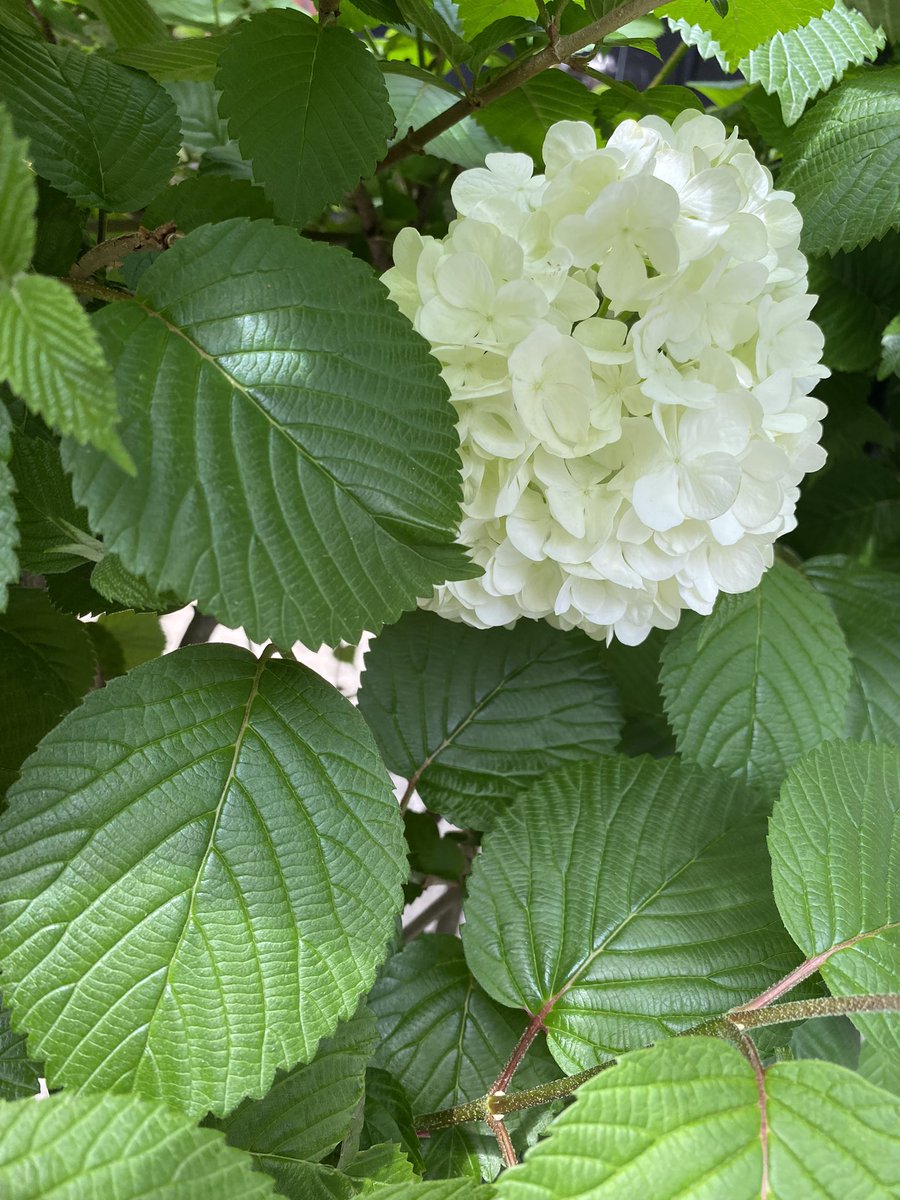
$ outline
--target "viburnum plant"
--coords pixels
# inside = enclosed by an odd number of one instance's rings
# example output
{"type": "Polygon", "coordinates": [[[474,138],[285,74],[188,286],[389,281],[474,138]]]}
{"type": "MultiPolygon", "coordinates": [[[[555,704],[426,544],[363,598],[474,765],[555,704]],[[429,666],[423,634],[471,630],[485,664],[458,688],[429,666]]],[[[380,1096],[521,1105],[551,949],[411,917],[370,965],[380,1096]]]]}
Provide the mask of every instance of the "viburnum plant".
{"type": "Polygon", "coordinates": [[[0,989],[0,1195],[5,1200],[224,1200],[263,1197],[405,1200],[675,1200],[887,1200],[900,1194],[900,19],[894,0],[355,0],[0,0],[0,989]],[[349,658],[370,633],[357,704],[298,661],[303,646],[349,658]],[[166,655],[160,616],[195,605],[182,645],[166,655]],[[207,641],[217,624],[246,631],[261,653],[207,641]]]}

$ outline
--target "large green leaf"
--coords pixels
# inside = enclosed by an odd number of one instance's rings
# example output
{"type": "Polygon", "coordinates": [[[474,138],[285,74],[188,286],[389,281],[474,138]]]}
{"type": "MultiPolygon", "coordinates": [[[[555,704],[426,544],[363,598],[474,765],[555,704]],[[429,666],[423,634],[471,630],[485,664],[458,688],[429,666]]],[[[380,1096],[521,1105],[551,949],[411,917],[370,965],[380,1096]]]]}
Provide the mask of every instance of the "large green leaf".
{"type": "Polygon", "coordinates": [[[601,662],[611,675],[619,690],[625,720],[620,749],[629,756],[648,753],[656,757],[675,754],[674,740],[664,712],[663,702],[658,680],[662,650],[670,632],[655,628],[639,646],[627,646],[615,640],[601,652],[601,662]]]}
{"type": "Polygon", "coordinates": [[[123,400],[123,437],[139,468],[133,481],[94,453],[63,447],[76,498],[124,565],[156,587],[193,599],[228,626],[244,626],[255,640],[274,639],[279,645],[333,643],[396,618],[437,582],[475,572],[453,542],[460,493],[454,415],[427,345],[396,310],[367,266],[334,247],[303,240],[292,229],[235,220],[195,230],[163,255],[140,277],[137,301],[116,303],[95,316],[95,326],[114,365],[123,400]]]}
{"type": "MultiPolygon", "coordinates": [[[[374,1060],[402,1084],[416,1114],[471,1101],[486,1094],[504,1067],[527,1023],[524,1015],[499,1006],[473,981],[458,938],[428,933],[415,940],[387,962],[369,998],[377,1018],[380,1043],[374,1060]]],[[[496,1142],[484,1126],[461,1125],[427,1138],[422,1147],[430,1175],[468,1175],[494,1177],[502,1164],[496,1142]]],[[[558,1075],[542,1041],[533,1045],[516,1079],[522,1087],[535,1086],[558,1075]]],[[[533,1140],[548,1118],[538,1109],[507,1118],[513,1141],[520,1148],[533,1140]]]]}
{"type": "Polygon", "coordinates": [[[850,654],[852,677],[845,730],[846,736],[868,741],[900,743],[900,575],[862,566],[843,556],[808,560],[803,569],[815,587],[829,599],[844,632],[850,654]]]}
{"type": "Polygon", "coordinates": [[[0,997],[0,1100],[14,1100],[35,1095],[39,1090],[40,1068],[28,1058],[25,1036],[14,1031],[11,1026],[9,1011],[3,1005],[0,997]]]}
{"type": "Polygon", "coordinates": [[[372,728],[389,769],[414,782],[425,804],[461,824],[480,829],[491,827],[518,793],[534,779],[560,763],[584,760],[616,748],[621,722],[616,688],[603,668],[596,644],[579,632],[562,633],[541,622],[521,621],[514,630],[477,630],[430,613],[416,611],[382,633],[368,651],[359,708],[372,728]]]}
{"type": "MultiPolygon", "coordinates": [[[[836,742],[821,746],[795,766],[786,779],[772,819],[770,837],[775,895],[786,927],[807,956],[826,956],[819,970],[834,995],[896,992],[900,971],[900,888],[896,885],[900,868],[900,748],[836,742]]],[[[900,1054],[900,1021],[892,1016],[852,1017],[868,1041],[900,1054]]]]}
{"type": "Polygon", "coordinates": [[[223,176],[194,174],[176,187],[166,187],[151,203],[144,212],[143,223],[150,229],[173,220],[181,232],[187,233],[206,223],[216,223],[235,218],[263,219],[272,217],[272,208],[262,189],[247,180],[231,179],[223,176]]]}
{"type": "MultiPolygon", "coordinates": [[[[657,11],[672,21],[685,22],[685,28],[681,32],[690,45],[698,44],[698,35],[704,34],[720,48],[724,63],[734,72],[743,57],[778,33],[797,28],[818,16],[829,6],[830,0],[729,0],[726,15],[722,16],[708,0],[676,0],[663,6],[657,11]]],[[[701,48],[704,57],[710,56],[701,48]]]]}
{"type": "Polygon", "coordinates": [[[35,235],[34,215],[37,199],[33,176],[27,164],[28,144],[26,140],[15,137],[12,120],[4,106],[0,103],[0,280],[9,279],[28,268],[34,251],[35,235]]]}
{"type": "Polygon", "coordinates": [[[712,616],[703,619],[688,614],[668,640],[662,656],[661,683],[667,712],[681,753],[686,759],[721,768],[745,781],[776,790],[792,763],[823,739],[842,735],[851,674],[847,647],[833,610],[800,573],[778,562],[751,593],[721,597],[712,616]]]}
{"type": "Polygon", "coordinates": [[[537,164],[541,161],[543,142],[550,125],[559,120],[581,120],[592,123],[596,112],[597,97],[574,77],[559,70],[546,70],[478,111],[477,120],[486,130],[506,146],[531,156],[537,164]]]}
{"type": "Polygon", "coordinates": [[[894,0],[850,0],[851,7],[860,11],[864,14],[872,26],[883,28],[889,40],[894,41],[900,40],[900,13],[894,0]]]}
{"type": "Polygon", "coordinates": [[[52,1097],[39,1103],[0,1103],[0,1192],[6,1200],[118,1200],[257,1200],[274,1195],[272,1181],[251,1169],[251,1158],[226,1145],[218,1132],[196,1128],[190,1120],[163,1105],[131,1097],[104,1095],[66,1095],[52,1097]]]}
{"type": "Polygon", "coordinates": [[[76,47],[63,47],[28,38],[17,38],[0,27],[0,98],[8,105],[18,133],[29,138],[34,168],[58,189],[85,205],[120,211],[139,209],[167,182],[176,164],[181,135],[175,106],[163,89],[146,75],[136,73],[76,47]]]}
{"type": "Polygon", "coordinates": [[[490,25],[499,19],[512,16],[536,19],[537,11],[534,0],[459,0],[457,7],[466,37],[470,40],[490,25]]]}
{"type": "Polygon", "coordinates": [[[365,1072],[377,1040],[373,1014],[363,1005],[351,1019],[340,1024],[334,1035],[322,1042],[312,1062],[277,1073],[272,1087],[262,1099],[243,1101],[227,1118],[206,1122],[224,1131],[228,1143],[251,1153],[260,1168],[277,1177],[280,1164],[287,1170],[292,1162],[319,1162],[329,1154],[346,1134],[355,1111],[363,1096],[365,1072]]]}
{"type": "Polygon", "coordinates": [[[424,1173],[424,1162],[408,1096],[402,1085],[389,1072],[377,1067],[371,1067],[366,1071],[365,1088],[364,1121],[361,1133],[361,1142],[364,1147],[385,1142],[394,1142],[402,1145],[418,1174],[424,1173]]]}
{"type": "MultiPolygon", "coordinates": [[[[459,98],[458,94],[441,84],[434,76],[424,77],[399,69],[402,64],[387,64],[384,75],[396,128],[395,141],[403,137],[411,130],[422,127],[431,119],[453,105],[459,98]]],[[[489,153],[506,150],[506,146],[494,138],[471,117],[467,117],[425,145],[426,152],[465,168],[483,166],[485,157],[489,153]]]]}
{"type": "Polygon", "coordinates": [[[861,1039],[859,1033],[847,1017],[833,1017],[809,1019],[791,1033],[790,1050],[795,1058],[813,1058],[834,1062],[851,1070],[856,1070],[859,1064],[861,1039]]]}
{"type": "Polygon", "coordinates": [[[803,247],[809,254],[824,254],[863,245],[900,226],[900,67],[883,67],[846,78],[826,95],[798,122],[778,185],[793,191],[804,220],[803,247]]]}
{"type": "Polygon", "coordinates": [[[23,431],[13,435],[11,469],[15,482],[17,515],[20,536],[19,557],[23,568],[35,574],[48,575],[73,569],[94,556],[91,542],[100,554],[99,547],[88,531],[86,511],[75,504],[71,492],[71,483],[63,470],[57,445],[44,437],[31,435],[23,431]]]}
{"type": "Polygon", "coordinates": [[[362,178],[371,175],[387,148],[393,117],[383,79],[374,57],[352,33],[335,25],[320,27],[309,17],[296,11],[276,10],[256,16],[239,28],[222,55],[216,83],[222,94],[218,105],[243,153],[253,164],[254,179],[263,184],[280,220],[301,227],[318,215],[325,204],[338,200],[362,178]]]}
{"type": "Polygon", "coordinates": [[[858,461],[839,462],[803,493],[797,512],[799,526],[789,537],[790,543],[804,556],[824,554],[849,554],[869,565],[900,566],[900,480],[890,466],[868,459],[863,469],[858,461]]]}
{"type": "Polygon", "coordinates": [[[112,57],[115,62],[144,71],[159,82],[178,81],[210,81],[214,79],[218,66],[219,57],[230,40],[229,34],[176,41],[171,39],[121,48],[112,57]]]}
{"type": "Polygon", "coordinates": [[[765,839],[767,808],[751,791],[715,772],[669,760],[610,758],[559,769],[538,782],[511,807],[500,826],[486,836],[470,877],[462,941],[475,978],[498,1002],[541,1015],[553,1055],[571,1073],[686,1028],[753,996],[796,961],[773,904],[765,839]]]}
{"type": "Polygon", "coordinates": [[[16,553],[20,538],[17,526],[16,506],[13,497],[15,482],[8,464],[12,451],[12,423],[7,409],[0,399],[0,613],[6,610],[9,586],[19,578],[19,561],[16,553]]]}
{"type": "Polygon", "coordinates": [[[742,73],[749,82],[761,84],[768,94],[778,94],[785,123],[792,126],[800,117],[808,101],[831,86],[852,65],[859,65],[868,59],[874,59],[885,44],[884,32],[876,32],[861,13],[849,10],[841,0],[833,7],[801,28],[778,34],[751,52],[741,63],[742,73]]]}
{"type": "Polygon", "coordinates": [[[720,1040],[691,1038],[628,1055],[619,1065],[580,1087],[575,1103],[552,1124],[550,1136],[530,1153],[524,1165],[501,1176],[498,1200],[633,1200],[637,1197],[670,1200],[832,1200],[842,1197],[893,1200],[900,1187],[900,1100],[840,1066],[816,1061],[776,1063],[761,1080],[738,1051],[720,1040]]]}
{"type": "Polygon", "coordinates": [[[196,1113],[226,1114],[245,1095],[265,1094],[277,1070],[311,1058],[319,1041],[356,1010],[359,995],[369,988],[399,907],[405,868],[402,823],[387,777],[364,724],[351,705],[321,679],[294,662],[261,660],[233,647],[203,645],[148,663],[93,694],[46,738],[10,794],[0,856],[5,990],[18,1027],[29,1030],[31,1051],[45,1060],[50,1082],[132,1090],[196,1113]]]}
{"type": "MultiPolygon", "coordinates": [[[[818,298],[812,316],[825,335],[825,346],[823,361],[833,370],[844,372],[873,372],[878,363],[881,352],[880,329],[882,325],[878,307],[866,290],[856,288],[837,276],[833,269],[836,260],[827,258],[809,260],[809,288],[818,298]]],[[[847,257],[839,254],[838,259],[847,257]]]]}
{"type": "Polygon", "coordinates": [[[79,207],[72,199],[51,186],[46,180],[38,175],[38,206],[36,211],[37,227],[37,243],[32,262],[33,269],[42,274],[65,276],[81,252],[87,210],[79,207]]]}
{"type": "MultiPolygon", "coordinates": [[[[458,32],[459,22],[445,19],[455,14],[456,5],[445,5],[435,4],[433,0],[398,0],[399,6],[406,22],[422,33],[425,37],[446,54],[451,63],[458,64],[467,59],[471,49],[458,32]]],[[[458,17],[462,20],[462,12],[458,17]]]]}
{"type": "Polygon", "coordinates": [[[96,664],[90,640],[81,622],[54,610],[45,592],[36,588],[10,588],[6,612],[0,618],[0,695],[3,699],[0,715],[0,796],[15,779],[22,763],[41,739],[93,684],[96,664]]]}
{"type": "Polygon", "coordinates": [[[58,280],[36,275],[18,275],[8,287],[0,282],[0,375],[27,404],[57,430],[83,444],[91,444],[125,470],[133,470],[133,464],[115,429],[119,411],[111,372],[88,319],[73,293],[58,280]]]}
{"type": "Polygon", "coordinates": [[[118,47],[123,48],[138,46],[153,42],[169,40],[167,27],[148,2],[148,0],[90,0],[89,7],[95,11],[108,27],[118,47]]]}

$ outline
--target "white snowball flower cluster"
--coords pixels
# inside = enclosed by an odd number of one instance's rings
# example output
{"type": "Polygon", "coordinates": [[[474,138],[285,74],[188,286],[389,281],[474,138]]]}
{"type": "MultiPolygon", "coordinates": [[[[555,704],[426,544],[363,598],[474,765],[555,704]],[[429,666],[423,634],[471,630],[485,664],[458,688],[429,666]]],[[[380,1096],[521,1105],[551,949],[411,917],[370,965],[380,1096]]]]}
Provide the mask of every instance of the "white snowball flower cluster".
{"type": "Polygon", "coordinates": [[[669,124],[655,116],[622,123],[602,150],[590,125],[562,120],[551,128],[544,144],[545,175],[534,175],[531,158],[514,152],[488,155],[485,167],[459,175],[451,193],[459,215],[442,241],[405,229],[395,243],[395,266],[383,276],[393,299],[433,346],[458,415],[465,488],[460,539],[485,572],[479,579],[440,586],[425,606],[480,627],[507,625],[522,615],[636,645],[655,627],[672,628],[684,607],[709,614],[718,593],[753,589],[772,560],[774,540],[793,527],[799,480],[825,462],[819,442],[825,406],[808,393],[829,372],[820,363],[823,335],[808,318],[816,298],[807,293],[806,262],[798,247],[801,220],[790,193],[776,191],[748,144],[710,115],[690,111],[669,124]]]}

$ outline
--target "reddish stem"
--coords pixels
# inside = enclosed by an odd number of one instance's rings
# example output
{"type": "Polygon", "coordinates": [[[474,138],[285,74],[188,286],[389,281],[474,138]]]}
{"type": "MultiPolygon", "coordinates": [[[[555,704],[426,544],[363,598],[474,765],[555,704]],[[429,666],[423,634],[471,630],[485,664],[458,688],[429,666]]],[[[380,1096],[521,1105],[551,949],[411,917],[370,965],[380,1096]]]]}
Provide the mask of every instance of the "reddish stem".
{"type": "Polygon", "coordinates": [[[752,1066],[756,1084],[760,1117],[760,1135],[762,1158],[762,1175],[760,1191],[760,1200],[768,1200],[769,1194],[768,1130],[767,1101],[765,1083],[765,1072],[752,1039],[742,1035],[741,1042],[742,1051],[752,1066]]]}

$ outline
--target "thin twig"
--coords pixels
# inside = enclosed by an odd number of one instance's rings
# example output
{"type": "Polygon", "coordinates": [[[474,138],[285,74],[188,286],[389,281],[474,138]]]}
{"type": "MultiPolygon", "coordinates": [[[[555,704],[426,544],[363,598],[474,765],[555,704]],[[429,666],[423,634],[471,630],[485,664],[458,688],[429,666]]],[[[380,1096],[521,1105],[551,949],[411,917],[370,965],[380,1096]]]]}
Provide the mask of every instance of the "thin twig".
{"type": "Polygon", "coordinates": [[[360,183],[349,195],[348,199],[359,216],[362,231],[366,239],[374,267],[381,272],[386,271],[393,263],[388,243],[382,234],[378,212],[369,193],[364,184],[360,183]]]}
{"type": "Polygon", "coordinates": [[[112,302],[134,299],[133,295],[128,291],[107,286],[88,279],[84,280],[77,279],[70,277],[60,277],[60,281],[68,286],[77,294],[112,302]]]}
{"type": "Polygon", "coordinates": [[[138,231],[107,240],[102,240],[83,255],[71,268],[69,274],[71,279],[85,280],[98,271],[121,264],[128,255],[137,251],[154,249],[165,250],[171,245],[177,235],[175,223],[169,222],[151,231],[141,227],[138,231]]]}
{"type": "Polygon", "coordinates": [[[35,20],[38,25],[45,40],[50,43],[56,44],[57,39],[53,30],[47,17],[38,10],[33,0],[26,0],[26,9],[35,20]]]}
{"type": "Polygon", "coordinates": [[[485,1119],[489,1129],[496,1139],[505,1167],[512,1167],[517,1165],[518,1159],[502,1115],[487,1114],[485,1119]]]}
{"type": "Polygon", "coordinates": [[[428,925],[440,917],[448,907],[452,907],[457,902],[459,895],[459,887],[455,884],[449,884],[447,888],[425,908],[408,922],[403,931],[404,941],[408,942],[412,940],[426,929],[428,925]]]}
{"type": "Polygon", "coordinates": [[[423,152],[426,145],[441,133],[445,132],[478,108],[483,107],[518,87],[546,69],[567,61],[579,51],[601,40],[610,33],[637,18],[649,14],[658,4],[658,0],[627,0],[622,5],[584,28],[559,38],[555,45],[549,45],[536,54],[514,64],[481,90],[463,98],[418,129],[412,129],[390,149],[380,166],[387,167],[411,155],[423,152]]]}
{"type": "Polygon", "coordinates": [[[760,1136],[762,1160],[762,1175],[760,1193],[760,1200],[768,1200],[769,1194],[768,1131],[767,1096],[765,1081],[765,1072],[755,1046],[751,1038],[744,1036],[741,1040],[741,1050],[753,1069],[757,1093],[760,1116],[760,1136]]]}
{"type": "Polygon", "coordinates": [[[681,42],[678,46],[662,65],[647,85],[648,89],[654,88],[662,83],[669,78],[673,71],[685,56],[689,48],[686,43],[681,42]]]}

